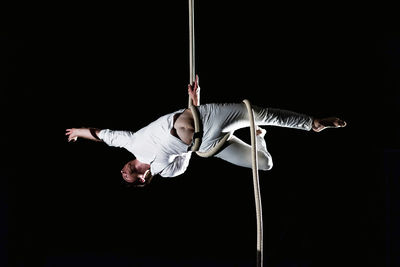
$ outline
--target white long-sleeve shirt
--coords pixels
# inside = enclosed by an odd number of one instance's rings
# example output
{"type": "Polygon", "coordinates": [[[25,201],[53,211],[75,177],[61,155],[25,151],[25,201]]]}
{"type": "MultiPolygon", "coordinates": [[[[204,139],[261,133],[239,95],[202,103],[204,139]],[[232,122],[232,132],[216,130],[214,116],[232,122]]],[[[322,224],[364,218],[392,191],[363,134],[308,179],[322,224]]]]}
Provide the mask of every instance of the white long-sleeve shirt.
{"type": "Polygon", "coordinates": [[[136,159],[143,163],[150,164],[150,170],[153,175],[159,174],[164,177],[172,177],[177,176],[185,172],[188,166],[192,151],[188,151],[188,145],[170,133],[174,123],[173,119],[175,114],[182,113],[184,109],[174,112],[163,116],[136,132],[126,131],[118,131],[106,129],[101,130],[99,134],[99,138],[104,141],[108,146],[121,147],[126,149],[130,152],[135,155],[136,159]]]}

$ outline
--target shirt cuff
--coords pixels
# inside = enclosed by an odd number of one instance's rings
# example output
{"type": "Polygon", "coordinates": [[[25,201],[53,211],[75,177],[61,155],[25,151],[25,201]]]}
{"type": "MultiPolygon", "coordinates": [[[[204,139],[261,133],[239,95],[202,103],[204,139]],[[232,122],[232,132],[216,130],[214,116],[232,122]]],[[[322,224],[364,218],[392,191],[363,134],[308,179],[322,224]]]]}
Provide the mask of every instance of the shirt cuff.
{"type": "Polygon", "coordinates": [[[98,135],[99,138],[104,141],[104,136],[106,131],[107,130],[104,129],[100,130],[100,131],[98,135]]]}

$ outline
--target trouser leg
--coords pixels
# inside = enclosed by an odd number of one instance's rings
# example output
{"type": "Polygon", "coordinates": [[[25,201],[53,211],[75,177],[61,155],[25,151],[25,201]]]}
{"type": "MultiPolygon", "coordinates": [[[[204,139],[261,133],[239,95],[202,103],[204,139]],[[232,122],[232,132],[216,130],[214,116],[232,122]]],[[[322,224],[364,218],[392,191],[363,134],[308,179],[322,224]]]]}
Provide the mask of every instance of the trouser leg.
{"type": "MultiPolygon", "coordinates": [[[[213,147],[225,134],[229,132],[233,133],[235,130],[246,127],[249,127],[249,119],[246,106],[242,103],[238,104],[207,104],[199,107],[200,114],[203,125],[203,131],[204,131],[202,143],[199,150],[203,153],[213,147]]],[[[312,118],[308,116],[290,111],[271,108],[262,108],[257,106],[253,106],[256,125],[263,126],[276,126],[307,130],[311,130],[312,118]]]]}
{"type": "MultiPolygon", "coordinates": [[[[233,136],[227,141],[228,145],[214,157],[220,158],[233,164],[243,167],[252,168],[252,159],[251,146],[244,142],[240,139],[235,136],[233,136]]],[[[268,152],[264,138],[260,136],[256,137],[257,144],[258,164],[258,168],[261,170],[270,170],[273,165],[272,158],[269,152],[268,152]]]]}
{"type": "MultiPolygon", "coordinates": [[[[275,126],[291,128],[296,129],[306,130],[310,130],[312,125],[312,119],[310,116],[298,113],[292,111],[273,108],[267,108],[256,106],[252,106],[254,112],[254,116],[255,124],[259,126],[275,126]]],[[[225,111],[227,115],[225,115],[223,122],[222,132],[230,132],[242,128],[251,126],[250,125],[247,109],[244,104],[233,104],[225,106],[225,111]]]]}

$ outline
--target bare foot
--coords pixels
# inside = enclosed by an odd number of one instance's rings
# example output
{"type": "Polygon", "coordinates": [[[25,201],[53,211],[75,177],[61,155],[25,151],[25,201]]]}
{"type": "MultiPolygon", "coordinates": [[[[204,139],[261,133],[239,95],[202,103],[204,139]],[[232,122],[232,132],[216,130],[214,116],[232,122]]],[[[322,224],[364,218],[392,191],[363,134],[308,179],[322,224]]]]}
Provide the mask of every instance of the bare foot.
{"type": "Polygon", "coordinates": [[[327,117],[329,118],[315,119],[314,119],[312,128],[315,132],[319,132],[327,128],[335,128],[344,127],[348,124],[346,122],[338,118],[334,117],[327,117]]]}

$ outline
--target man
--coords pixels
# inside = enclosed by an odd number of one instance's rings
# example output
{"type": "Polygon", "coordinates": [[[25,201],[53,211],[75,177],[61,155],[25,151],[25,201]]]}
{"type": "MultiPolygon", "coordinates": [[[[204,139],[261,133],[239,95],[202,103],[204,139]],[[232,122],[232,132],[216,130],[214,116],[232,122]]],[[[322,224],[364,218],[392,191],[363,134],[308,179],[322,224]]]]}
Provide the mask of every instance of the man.
{"type": "MultiPolygon", "coordinates": [[[[118,131],[106,129],[82,128],[73,128],[65,130],[69,141],[76,141],[78,137],[96,141],[104,141],[108,146],[123,147],[133,154],[137,158],[126,163],[121,172],[123,178],[126,182],[138,185],[146,185],[151,181],[151,177],[158,174],[164,177],[172,177],[177,176],[185,172],[188,166],[191,155],[190,147],[192,143],[194,132],[194,119],[190,109],[182,109],[163,116],[136,132],[126,131],[118,131]]],[[[213,104],[199,105],[198,97],[200,88],[197,75],[194,86],[188,85],[188,93],[194,105],[198,108],[203,131],[202,141],[199,150],[203,152],[215,146],[225,134],[230,133],[227,143],[215,156],[236,165],[251,168],[251,147],[232,134],[235,130],[249,126],[248,113],[244,104],[213,104]]],[[[346,122],[338,118],[332,117],[319,119],[289,111],[271,108],[264,108],[253,106],[256,125],[270,125],[319,132],[327,128],[336,128],[346,126],[346,122]]],[[[257,128],[257,141],[259,164],[259,169],[269,171],[272,167],[272,158],[267,149],[264,137],[266,132],[263,128],[257,128]]]]}

